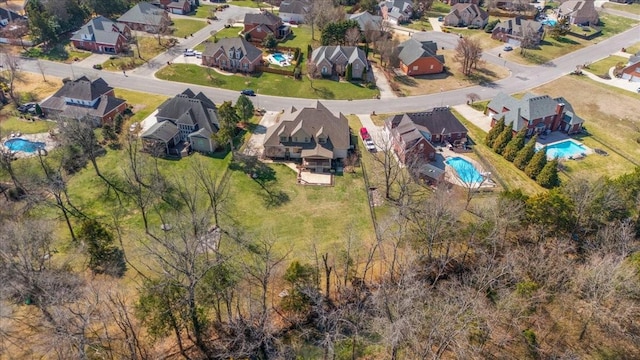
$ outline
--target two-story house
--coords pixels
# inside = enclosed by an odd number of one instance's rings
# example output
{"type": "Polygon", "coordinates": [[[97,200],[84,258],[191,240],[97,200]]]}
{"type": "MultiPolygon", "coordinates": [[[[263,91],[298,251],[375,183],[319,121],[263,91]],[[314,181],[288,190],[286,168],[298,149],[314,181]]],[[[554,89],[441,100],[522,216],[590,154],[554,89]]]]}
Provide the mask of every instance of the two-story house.
{"type": "Polygon", "coordinates": [[[298,24],[306,22],[306,17],[310,10],[312,5],[311,0],[285,0],[280,3],[279,10],[279,15],[283,22],[286,22],[292,24],[298,24]]]}
{"type": "Polygon", "coordinates": [[[516,46],[520,46],[525,37],[529,37],[532,44],[537,44],[541,41],[544,30],[543,24],[539,22],[531,20],[527,20],[521,17],[518,17],[502,21],[495,26],[492,32],[492,38],[516,46]]]}
{"type": "Polygon", "coordinates": [[[75,48],[87,50],[94,52],[113,54],[120,53],[128,49],[127,41],[130,36],[130,29],[125,23],[117,23],[103,16],[99,16],[90,20],[77,31],[73,35],[70,39],[75,48]]]}
{"type": "Polygon", "coordinates": [[[99,126],[112,123],[115,116],[124,112],[127,106],[126,101],[115,97],[114,89],[111,87],[101,78],[91,81],[85,75],[75,80],[66,81],[58,91],[39,105],[48,118],[57,119],[71,118],[76,119],[86,119],[91,122],[93,126],[99,126]]]}
{"type": "Polygon", "coordinates": [[[153,33],[164,32],[171,25],[171,20],[167,11],[162,9],[147,2],[140,2],[134,6],[116,20],[119,22],[126,24],[131,30],[142,31],[153,33]]]}
{"type": "Polygon", "coordinates": [[[208,43],[202,55],[202,64],[206,66],[217,67],[223,70],[235,72],[240,72],[251,73],[255,71],[255,67],[261,65],[262,61],[262,51],[240,36],[235,38],[227,38],[219,39],[216,43],[208,43]]]}
{"type": "Polygon", "coordinates": [[[583,25],[597,25],[599,21],[599,14],[595,7],[594,1],[585,0],[579,1],[573,0],[569,0],[561,3],[556,12],[558,18],[567,18],[570,24],[583,25]]]}
{"type": "Polygon", "coordinates": [[[277,40],[281,40],[287,38],[291,32],[291,28],[289,25],[285,25],[280,17],[264,9],[261,13],[246,13],[244,19],[244,26],[243,33],[249,41],[261,43],[269,34],[273,35],[277,40]]]}
{"type": "Polygon", "coordinates": [[[480,8],[477,4],[467,3],[458,3],[453,5],[450,12],[444,18],[444,25],[449,26],[474,26],[482,29],[488,22],[489,16],[488,12],[480,8]]]}
{"type": "Polygon", "coordinates": [[[514,134],[524,128],[528,128],[527,135],[540,134],[552,131],[561,131],[571,134],[581,132],[584,120],[577,115],[568,101],[561,97],[553,99],[547,95],[536,95],[529,93],[525,94],[520,100],[504,93],[500,93],[488,104],[486,112],[491,120],[491,126],[494,126],[497,121],[504,117],[505,124],[511,124],[514,134]]]}
{"type": "Polygon", "coordinates": [[[465,143],[467,139],[467,130],[464,126],[447,107],[439,107],[423,112],[409,113],[394,115],[385,120],[384,130],[387,134],[392,147],[398,158],[403,164],[418,167],[423,163],[433,160],[435,156],[435,150],[434,143],[465,143]]]}
{"type": "Polygon", "coordinates": [[[166,10],[171,13],[183,15],[189,13],[194,10],[197,6],[196,0],[151,0],[150,3],[161,8],[166,10]]]}
{"type": "Polygon", "coordinates": [[[323,76],[331,76],[335,75],[344,76],[348,65],[351,64],[352,74],[352,78],[357,79],[361,79],[364,73],[368,68],[368,63],[365,52],[360,48],[353,46],[321,46],[313,50],[311,57],[311,61],[317,66],[323,76]]]}
{"type": "Polygon", "coordinates": [[[413,2],[410,0],[392,0],[388,1],[386,0],[379,3],[380,14],[384,20],[390,23],[395,25],[404,23],[409,22],[413,14],[413,2]]]}
{"type": "Polygon", "coordinates": [[[218,145],[211,137],[219,130],[219,123],[216,105],[201,92],[197,94],[187,88],[185,91],[166,101],[159,107],[156,116],[156,123],[144,132],[141,136],[145,149],[162,149],[167,154],[171,153],[172,148],[187,141],[192,150],[205,153],[214,152],[218,145]]]}
{"type": "Polygon", "coordinates": [[[326,172],[334,168],[336,162],[346,158],[348,152],[351,147],[348,121],[341,113],[337,116],[317,101],[315,107],[307,107],[300,109],[292,107],[284,112],[280,117],[279,121],[267,129],[264,142],[264,156],[273,159],[300,159],[303,170],[315,172],[326,172]]]}

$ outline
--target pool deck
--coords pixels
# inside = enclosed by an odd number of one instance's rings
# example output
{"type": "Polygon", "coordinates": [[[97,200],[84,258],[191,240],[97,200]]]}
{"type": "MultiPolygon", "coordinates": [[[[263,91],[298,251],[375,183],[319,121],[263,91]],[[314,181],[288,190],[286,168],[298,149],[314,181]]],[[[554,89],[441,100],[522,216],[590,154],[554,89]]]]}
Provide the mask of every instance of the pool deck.
{"type": "MultiPolygon", "coordinates": [[[[13,137],[14,138],[8,137],[1,139],[0,146],[5,150],[4,142],[11,139],[22,139],[34,142],[41,142],[45,144],[44,148],[47,153],[51,151],[56,148],[60,144],[48,133],[37,133],[35,134],[22,134],[21,136],[13,137]]],[[[14,151],[13,154],[15,158],[25,158],[35,156],[37,155],[37,152],[30,153],[19,151],[14,151]]]]}
{"type": "MultiPolygon", "coordinates": [[[[567,160],[578,159],[583,157],[594,153],[593,149],[587,146],[583,143],[579,141],[569,137],[565,134],[561,134],[565,137],[561,139],[557,139],[554,141],[548,141],[548,138],[544,143],[537,141],[535,146],[536,150],[541,148],[545,146],[550,146],[568,141],[570,141],[584,148],[584,152],[578,155],[574,155],[567,157],[560,158],[567,160]]],[[[547,156],[548,160],[552,160],[554,157],[547,156]]]]}
{"type": "Polygon", "coordinates": [[[464,188],[485,189],[492,189],[496,187],[496,183],[491,178],[491,173],[486,171],[478,162],[462,154],[450,150],[445,147],[442,152],[436,154],[442,154],[445,172],[444,179],[447,182],[464,188]],[[446,159],[457,157],[465,160],[472,164],[475,169],[481,174],[486,176],[485,180],[480,183],[466,183],[460,179],[455,169],[446,163],[446,159]]]}

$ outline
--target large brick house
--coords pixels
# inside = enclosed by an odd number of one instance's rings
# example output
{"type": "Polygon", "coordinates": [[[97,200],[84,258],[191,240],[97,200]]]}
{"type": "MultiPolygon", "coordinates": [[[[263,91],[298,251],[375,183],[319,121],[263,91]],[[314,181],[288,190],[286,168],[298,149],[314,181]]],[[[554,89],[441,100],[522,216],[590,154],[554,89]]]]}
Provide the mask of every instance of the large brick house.
{"type": "Polygon", "coordinates": [[[465,3],[456,3],[451,9],[450,13],[444,17],[444,25],[449,26],[476,26],[479,28],[483,28],[488,23],[489,15],[486,11],[480,8],[477,4],[465,3]]]}
{"type": "Polygon", "coordinates": [[[561,131],[570,134],[581,132],[584,120],[577,115],[568,101],[561,97],[553,99],[547,95],[538,95],[527,93],[520,99],[515,98],[503,93],[499,93],[487,106],[486,114],[490,117],[492,127],[500,118],[504,118],[506,124],[511,124],[514,134],[523,128],[527,128],[527,135],[540,134],[552,131],[561,131]]]}
{"type": "Polygon", "coordinates": [[[413,15],[413,2],[410,0],[385,0],[380,2],[378,6],[381,15],[384,20],[392,24],[400,24],[405,23],[409,21],[413,15]]]}
{"type": "Polygon", "coordinates": [[[99,16],[90,20],[77,31],[73,35],[70,39],[75,48],[87,50],[100,53],[116,54],[125,51],[128,47],[127,41],[130,36],[130,29],[125,23],[117,23],[103,16],[99,16]]]}
{"type": "Polygon", "coordinates": [[[117,21],[126,24],[132,30],[154,33],[165,31],[171,23],[171,20],[167,11],[146,2],[140,2],[134,6],[121,16],[117,21]]]}
{"type": "Polygon", "coordinates": [[[530,37],[532,44],[537,44],[541,41],[544,30],[543,25],[539,22],[531,20],[527,20],[521,17],[518,17],[506,20],[499,23],[493,29],[491,38],[517,46],[520,46],[525,37],[530,37]]]}
{"type": "Polygon", "coordinates": [[[311,8],[311,0],[286,0],[282,1],[279,7],[279,15],[283,22],[287,22],[291,24],[295,24],[304,23],[306,19],[307,14],[311,8]]]}
{"type": "Polygon", "coordinates": [[[465,143],[467,139],[467,130],[464,126],[447,107],[439,107],[423,112],[399,114],[391,116],[385,121],[384,130],[388,135],[393,149],[401,162],[406,165],[417,166],[422,163],[434,160],[436,151],[433,143],[465,143]]]}
{"type": "Polygon", "coordinates": [[[583,1],[569,0],[560,4],[557,10],[557,14],[559,18],[567,18],[570,24],[585,25],[597,25],[599,21],[599,15],[596,9],[593,1],[583,1]]]}
{"type": "Polygon", "coordinates": [[[48,118],[57,119],[71,118],[76,119],[86,119],[92,122],[93,126],[100,126],[104,124],[111,124],[116,115],[123,113],[127,106],[126,101],[115,97],[114,89],[111,87],[101,78],[91,81],[85,75],[75,80],[66,81],[58,91],[40,104],[42,110],[48,118]]]}
{"type": "Polygon", "coordinates": [[[340,114],[336,116],[318,101],[315,106],[298,109],[292,107],[284,112],[280,117],[279,121],[267,129],[264,142],[264,156],[273,159],[300,159],[303,170],[315,172],[325,172],[331,170],[336,162],[347,157],[348,150],[351,148],[350,133],[348,122],[344,115],[340,114]]]}
{"type": "Polygon", "coordinates": [[[407,75],[414,76],[440,73],[444,71],[444,64],[445,60],[443,55],[437,55],[437,44],[432,41],[419,41],[412,38],[400,44],[396,50],[400,61],[400,69],[407,75]]]}
{"type": "Polygon", "coordinates": [[[361,49],[355,46],[321,46],[313,50],[311,57],[311,61],[315,64],[323,76],[331,76],[335,75],[344,76],[348,65],[351,65],[353,79],[361,79],[364,73],[368,68],[368,63],[365,52],[361,49]]]}
{"type": "Polygon", "coordinates": [[[273,35],[276,39],[281,40],[287,38],[291,32],[291,29],[289,25],[285,25],[280,17],[264,9],[262,12],[256,14],[254,13],[245,13],[243,34],[247,37],[249,41],[261,43],[269,34],[273,35]]]}
{"type": "Polygon", "coordinates": [[[151,0],[150,3],[161,8],[166,10],[171,13],[175,14],[179,14],[183,15],[193,11],[196,6],[196,0],[151,0]]]}
{"type": "Polygon", "coordinates": [[[255,71],[256,66],[262,65],[262,51],[240,36],[235,38],[227,38],[219,39],[216,43],[208,43],[202,55],[202,64],[206,66],[218,67],[220,69],[229,71],[250,73],[255,71]]]}

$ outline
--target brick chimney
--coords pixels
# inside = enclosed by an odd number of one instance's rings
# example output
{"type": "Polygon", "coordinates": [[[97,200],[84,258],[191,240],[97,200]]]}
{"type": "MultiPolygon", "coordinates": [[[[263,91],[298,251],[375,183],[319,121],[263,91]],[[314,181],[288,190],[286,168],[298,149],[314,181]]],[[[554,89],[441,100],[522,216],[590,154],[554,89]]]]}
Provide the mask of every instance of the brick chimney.
{"type": "Polygon", "coordinates": [[[564,113],[565,105],[564,103],[557,103],[555,112],[556,114],[551,125],[551,130],[554,131],[558,130],[559,127],[564,113]]]}

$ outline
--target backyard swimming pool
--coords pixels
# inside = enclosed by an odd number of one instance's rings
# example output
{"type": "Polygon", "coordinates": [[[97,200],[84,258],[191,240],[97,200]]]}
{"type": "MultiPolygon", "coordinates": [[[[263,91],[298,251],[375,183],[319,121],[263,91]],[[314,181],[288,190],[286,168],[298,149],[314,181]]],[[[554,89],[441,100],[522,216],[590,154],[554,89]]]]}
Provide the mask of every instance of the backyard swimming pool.
{"type": "Polygon", "coordinates": [[[275,64],[281,66],[286,66],[290,65],[289,60],[284,54],[280,53],[275,53],[268,56],[267,59],[270,63],[275,64]]]}
{"type": "MultiPolygon", "coordinates": [[[[588,149],[584,145],[573,140],[568,139],[553,144],[547,145],[547,159],[562,158],[566,158],[564,159],[580,156],[587,155],[588,149]]],[[[536,149],[540,150],[543,146],[537,143],[536,149]]]]}
{"type": "Polygon", "coordinates": [[[557,20],[552,19],[549,19],[541,21],[541,24],[546,25],[552,26],[552,27],[556,25],[557,24],[557,20]]]}
{"type": "Polygon", "coordinates": [[[461,181],[467,185],[478,184],[483,182],[484,178],[480,172],[475,168],[473,164],[466,160],[462,158],[458,157],[453,157],[446,160],[445,159],[445,163],[453,168],[456,172],[461,181]]]}
{"type": "Polygon", "coordinates": [[[34,142],[20,138],[8,139],[4,144],[9,150],[14,151],[20,151],[28,153],[32,153],[40,149],[44,149],[46,143],[42,142],[34,142]]]}

